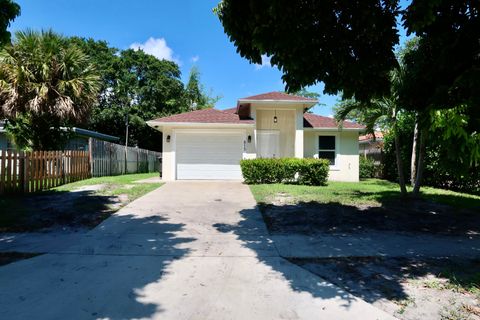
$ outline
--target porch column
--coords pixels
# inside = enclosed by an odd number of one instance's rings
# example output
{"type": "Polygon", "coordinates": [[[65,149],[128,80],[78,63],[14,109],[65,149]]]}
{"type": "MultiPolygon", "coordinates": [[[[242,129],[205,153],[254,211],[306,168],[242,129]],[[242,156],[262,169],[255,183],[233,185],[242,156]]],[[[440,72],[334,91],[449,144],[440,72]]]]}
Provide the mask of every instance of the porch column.
{"type": "Polygon", "coordinates": [[[296,158],[303,158],[304,156],[304,143],[303,112],[303,107],[297,110],[296,111],[296,120],[295,133],[295,137],[294,154],[296,158]]]}

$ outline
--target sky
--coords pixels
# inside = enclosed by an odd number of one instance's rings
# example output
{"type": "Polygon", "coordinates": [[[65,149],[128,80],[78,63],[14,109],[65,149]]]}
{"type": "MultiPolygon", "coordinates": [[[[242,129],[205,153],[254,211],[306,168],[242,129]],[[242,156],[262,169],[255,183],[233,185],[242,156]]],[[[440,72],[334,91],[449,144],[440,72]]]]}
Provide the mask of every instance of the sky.
{"type": "MultiPolygon", "coordinates": [[[[215,106],[219,109],[234,107],[239,98],[272,91],[285,91],[281,78],[281,72],[270,65],[267,59],[260,65],[251,64],[240,56],[224,32],[221,24],[212,11],[219,0],[101,0],[15,0],[21,7],[21,14],[11,25],[9,30],[13,32],[29,28],[34,30],[51,29],[66,36],[78,36],[107,41],[110,45],[119,49],[138,48],[161,59],[171,60],[179,64],[182,72],[182,80],[186,83],[191,66],[197,65],[201,73],[201,80],[206,90],[221,98],[215,106]]],[[[322,93],[324,85],[320,84],[306,89],[310,91],[321,93],[320,101],[321,105],[315,107],[313,111],[318,114],[328,116],[333,114],[332,108],[338,100],[338,96],[329,96],[322,93]]],[[[401,31],[401,43],[405,38],[404,32],[401,31]]]]}

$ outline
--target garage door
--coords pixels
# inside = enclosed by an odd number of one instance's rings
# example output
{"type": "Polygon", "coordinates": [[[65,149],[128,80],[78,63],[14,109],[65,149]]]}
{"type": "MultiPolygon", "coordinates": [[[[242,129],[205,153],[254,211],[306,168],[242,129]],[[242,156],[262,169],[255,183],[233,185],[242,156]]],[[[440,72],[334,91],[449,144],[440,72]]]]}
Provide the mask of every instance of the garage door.
{"type": "Polygon", "coordinates": [[[239,163],[242,158],[244,134],[240,133],[182,133],[178,132],[176,135],[176,153],[177,179],[241,179],[242,177],[239,163]]]}

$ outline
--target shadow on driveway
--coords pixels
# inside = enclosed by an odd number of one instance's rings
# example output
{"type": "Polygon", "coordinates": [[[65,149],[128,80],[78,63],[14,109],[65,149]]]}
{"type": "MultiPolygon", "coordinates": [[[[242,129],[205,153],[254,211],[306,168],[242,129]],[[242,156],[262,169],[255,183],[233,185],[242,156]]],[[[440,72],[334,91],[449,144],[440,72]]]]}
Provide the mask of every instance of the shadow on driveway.
{"type": "Polygon", "coordinates": [[[74,248],[65,249],[67,253],[57,254],[48,254],[11,264],[0,268],[0,281],[2,288],[0,295],[0,308],[5,319],[24,319],[33,317],[37,319],[51,319],[60,318],[70,315],[69,319],[106,319],[149,318],[162,310],[161,299],[151,301],[145,293],[149,285],[160,282],[163,277],[173,272],[170,267],[173,262],[188,254],[189,250],[184,245],[196,239],[191,237],[179,237],[175,233],[182,230],[183,224],[169,223],[167,219],[160,217],[139,218],[132,215],[110,217],[112,224],[134,224],[138,227],[154,224],[161,234],[135,234],[135,240],[131,243],[122,243],[120,234],[100,234],[101,242],[96,234],[86,238],[74,248]],[[127,254],[116,254],[117,249],[126,250],[127,254]],[[134,248],[143,254],[127,253],[134,248]]]}

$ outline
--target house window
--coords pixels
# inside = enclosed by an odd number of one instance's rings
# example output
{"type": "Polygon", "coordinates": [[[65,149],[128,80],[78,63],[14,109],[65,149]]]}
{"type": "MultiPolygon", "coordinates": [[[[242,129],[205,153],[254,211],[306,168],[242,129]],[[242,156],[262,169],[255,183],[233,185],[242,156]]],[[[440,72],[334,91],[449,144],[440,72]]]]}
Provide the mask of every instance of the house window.
{"type": "Polygon", "coordinates": [[[330,161],[330,165],[333,166],[335,165],[336,155],[336,137],[334,136],[319,136],[318,155],[319,158],[326,159],[330,161]]]}

